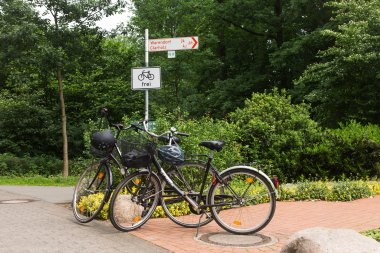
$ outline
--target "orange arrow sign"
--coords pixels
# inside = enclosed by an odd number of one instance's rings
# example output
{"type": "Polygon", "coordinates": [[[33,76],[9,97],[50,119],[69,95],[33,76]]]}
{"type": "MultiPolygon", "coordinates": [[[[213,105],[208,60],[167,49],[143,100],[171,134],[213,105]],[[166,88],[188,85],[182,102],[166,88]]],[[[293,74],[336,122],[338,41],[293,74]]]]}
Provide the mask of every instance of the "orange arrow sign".
{"type": "Polygon", "coordinates": [[[148,40],[148,52],[165,51],[188,50],[194,49],[198,49],[199,45],[198,38],[197,36],[194,36],[190,37],[169,38],[153,39],[148,40]]]}
{"type": "MultiPolygon", "coordinates": [[[[192,37],[193,42],[194,40],[194,45],[192,47],[193,50],[197,45],[198,43],[197,39],[194,38],[196,37],[192,37]]],[[[198,48],[198,47],[197,46],[197,48],[198,48]]]]}

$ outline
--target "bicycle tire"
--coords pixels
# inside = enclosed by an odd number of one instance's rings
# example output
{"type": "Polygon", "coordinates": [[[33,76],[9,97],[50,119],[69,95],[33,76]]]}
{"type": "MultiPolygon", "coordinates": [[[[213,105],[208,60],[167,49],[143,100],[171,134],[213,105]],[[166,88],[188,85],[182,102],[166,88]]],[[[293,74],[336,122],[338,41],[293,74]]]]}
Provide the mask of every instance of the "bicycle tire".
{"type": "Polygon", "coordinates": [[[111,181],[108,168],[106,162],[102,161],[95,161],[82,173],[79,179],[75,188],[72,203],[72,207],[74,216],[78,221],[82,223],[86,223],[92,221],[98,214],[102,209],[105,203],[109,199],[111,181]],[[97,201],[91,201],[92,198],[97,199],[97,201]],[[98,207],[97,205],[91,205],[94,203],[99,203],[98,207]],[[90,200],[91,204],[87,204],[90,200]]]}
{"type": "MultiPolygon", "coordinates": [[[[205,225],[212,221],[211,213],[205,213],[202,218],[203,220],[199,221],[200,215],[195,212],[190,205],[163,180],[162,185],[163,193],[161,203],[163,209],[167,217],[175,223],[183,227],[192,228],[205,225]]],[[[199,162],[194,162],[190,161],[173,167],[168,173],[168,175],[179,188],[187,192],[188,196],[192,196],[197,203],[199,200],[199,194],[200,188],[204,175],[206,167],[206,164],[199,162]]],[[[207,194],[208,189],[206,184],[201,204],[206,204],[207,194]]],[[[211,182],[212,174],[210,170],[205,183],[211,182]]]]}
{"type": "Polygon", "coordinates": [[[147,222],[153,213],[158,203],[162,193],[160,192],[161,186],[160,181],[156,174],[147,170],[141,170],[127,176],[116,188],[112,195],[110,203],[109,214],[112,225],[117,229],[124,232],[132,231],[140,227],[147,222]]]}
{"type": "Polygon", "coordinates": [[[273,217],[276,207],[276,193],[268,179],[257,171],[244,167],[237,167],[221,172],[222,183],[217,181],[211,186],[208,197],[208,201],[211,206],[211,212],[215,221],[224,229],[229,232],[236,234],[251,234],[259,231],[267,225],[273,217]]]}

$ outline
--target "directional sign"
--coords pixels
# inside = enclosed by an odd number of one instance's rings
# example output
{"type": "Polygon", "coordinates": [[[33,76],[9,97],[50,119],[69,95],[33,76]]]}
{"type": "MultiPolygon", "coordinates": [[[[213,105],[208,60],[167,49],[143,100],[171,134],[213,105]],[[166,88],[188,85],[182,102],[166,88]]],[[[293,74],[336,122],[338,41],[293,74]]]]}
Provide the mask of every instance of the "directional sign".
{"type": "Polygon", "coordinates": [[[148,52],[165,51],[185,50],[198,49],[199,44],[197,36],[194,36],[190,37],[184,37],[172,38],[152,39],[148,40],[148,52]]]}
{"type": "Polygon", "coordinates": [[[143,67],[139,68],[132,68],[132,89],[135,90],[139,90],[156,89],[160,88],[161,80],[161,68],[159,67],[148,67],[144,68],[143,67]]]}

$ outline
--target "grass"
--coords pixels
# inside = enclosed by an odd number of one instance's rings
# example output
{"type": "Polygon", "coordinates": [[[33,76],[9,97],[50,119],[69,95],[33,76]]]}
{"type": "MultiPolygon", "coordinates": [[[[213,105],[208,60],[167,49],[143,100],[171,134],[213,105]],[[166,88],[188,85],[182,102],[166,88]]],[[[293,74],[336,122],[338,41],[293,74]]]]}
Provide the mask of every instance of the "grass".
{"type": "Polygon", "coordinates": [[[62,176],[50,176],[46,177],[38,175],[36,176],[15,177],[13,176],[0,176],[0,185],[22,185],[43,186],[75,186],[76,183],[79,177],[75,176],[64,177],[62,176]]]}
{"type": "Polygon", "coordinates": [[[380,228],[376,229],[373,229],[366,231],[360,233],[364,235],[372,238],[379,242],[380,242],[380,228]]]}

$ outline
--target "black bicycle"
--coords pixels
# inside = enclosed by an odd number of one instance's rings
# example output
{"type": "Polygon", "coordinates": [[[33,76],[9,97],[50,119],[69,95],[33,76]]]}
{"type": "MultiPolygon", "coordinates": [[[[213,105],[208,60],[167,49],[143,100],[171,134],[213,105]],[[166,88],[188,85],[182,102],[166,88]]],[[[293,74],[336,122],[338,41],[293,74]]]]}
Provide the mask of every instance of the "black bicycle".
{"type": "Polygon", "coordinates": [[[135,125],[135,129],[155,139],[165,136],[169,136],[169,145],[164,145],[157,147],[155,141],[147,141],[142,145],[143,149],[131,151],[134,155],[130,156],[130,163],[138,161],[141,169],[127,176],[116,188],[112,196],[110,204],[110,219],[114,227],[122,231],[130,231],[141,227],[151,216],[160,202],[167,216],[177,224],[187,227],[198,227],[206,224],[213,219],[225,230],[236,234],[247,234],[254,233],[264,228],[270,221],[274,215],[276,204],[276,190],[277,182],[273,183],[271,179],[262,171],[249,166],[240,165],[232,167],[220,172],[212,165],[213,156],[215,151],[221,151],[224,145],[223,141],[204,141],[199,144],[210,150],[206,162],[186,162],[182,151],[179,146],[170,143],[174,135],[188,135],[172,130],[159,135],[148,131],[147,123],[143,121],[143,127],[135,125]],[[189,208],[189,213],[184,214],[180,213],[181,205],[189,208]],[[157,169],[157,173],[152,170],[151,164],[157,169]]]}
{"type": "MultiPolygon", "coordinates": [[[[84,223],[91,222],[101,212],[104,206],[109,200],[114,188],[115,177],[112,171],[119,171],[116,177],[121,177],[122,179],[135,168],[138,161],[134,158],[134,163],[128,162],[130,160],[128,150],[124,149],[129,147],[125,143],[130,143],[135,142],[131,138],[141,137],[136,133],[134,124],[126,127],[119,123],[115,124],[110,122],[107,108],[101,108],[101,116],[98,123],[98,129],[91,137],[91,143],[90,150],[94,158],[90,165],[81,175],[74,190],[72,206],[74,216],[79,222],[84,223]],[[104,122],[107,126],[106,130],[100,130],[104,122]],[[115,135],[110,129],[115,128],[115,135]]],[[[165,143],[171,143],[172,139],[162,135],[159,140],[165,143]]],[[[179,138],[175,138],[176,141],[179,142],[179,138]]],[[[122,181],[120,179],[116,181],[122,181]]]]}
{"type": "Polygon", "coordinates": [[[120,171],[121,178],[124,178],[127,173],[127,167],[123,166],[122,161],[122,152],[117,141],[122,131],[130,129],[130,127],[124,128],[122,124],[111,124],[108,118],[108,110],[104,107],[101,111],[101,115],[98,128],[100,129],[103,122],[105,119],[108,128],[102,131],[98,131],[93,134],[91,138],[91,145],[90,150],[94,158],[90,165],[81,175],[75,187],[72,203],[72,207],[74,216],[79,222],[84,223],[92,221],[101,211],[109,199],[112,191],[114,179],[112,171],[120,171]],[[116,132],[116,135],[109,129],[114,128],[116,132]]]}

